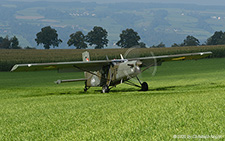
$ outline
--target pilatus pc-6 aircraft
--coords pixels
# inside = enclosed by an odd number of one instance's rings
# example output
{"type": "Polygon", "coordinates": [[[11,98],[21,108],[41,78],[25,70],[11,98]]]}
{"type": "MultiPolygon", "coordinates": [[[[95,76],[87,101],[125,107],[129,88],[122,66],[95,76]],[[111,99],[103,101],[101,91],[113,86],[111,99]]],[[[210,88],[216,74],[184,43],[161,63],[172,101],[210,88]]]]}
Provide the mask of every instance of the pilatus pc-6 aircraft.
{"type": "Polygon", "coordinates": [[[48,63],[26,64],[18,64],[13,67],[11,71],[15,72],[26,71],[31,71],[54,70],[58,70],[58,72],[73,72],[84,71],[85,79],[81,79],[59,80],[55,82],[58,84],[68,82],[85,81],[85,86],[84,91],[87,91],[91,87],[102,87],[102,93],[110,92],[109,90],[119,84],[124,83],[138,87],[140,87],[142,91],[148,91],[148,85],[145,81],[143,83],[139,80],[138,75],[146,70],[151,67],[156,65],[161,65],[162,62],[168,61],[189,60],[193,59],[197,60],[208,56],[213,53],[211,52],[191,53],[187,54],[169,55],[161,56],[147,57],[127,59],[124,59],[121,54],[121,59],[108,60],[110,59],[104,60],[90,61],[89,52],[85,51],[87,52],[82,53],[83,61],[69,62],[48,63]],[[128,81],[132,78],[136,78],[140,84],[138,85],[130,81],[128,81]]]}

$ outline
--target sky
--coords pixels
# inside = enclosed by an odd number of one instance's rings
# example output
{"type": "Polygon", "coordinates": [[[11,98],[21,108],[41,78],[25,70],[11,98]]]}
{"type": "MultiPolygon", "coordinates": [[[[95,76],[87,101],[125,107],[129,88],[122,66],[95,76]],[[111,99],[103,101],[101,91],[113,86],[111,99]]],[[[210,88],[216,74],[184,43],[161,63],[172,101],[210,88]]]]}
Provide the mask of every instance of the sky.
{"type": "Polygon", "coordinates": [[[89,2],[106,3],[128,2],[146,2],[163,3],[181,3],[185,4],[184,3],[190,4],[207,5],[221,5],[225,6],[225,0],[7,0],[10,1],[25,1],[29,2],[34,1],[45,1],[58,2],[75,1],[89,2]]]}

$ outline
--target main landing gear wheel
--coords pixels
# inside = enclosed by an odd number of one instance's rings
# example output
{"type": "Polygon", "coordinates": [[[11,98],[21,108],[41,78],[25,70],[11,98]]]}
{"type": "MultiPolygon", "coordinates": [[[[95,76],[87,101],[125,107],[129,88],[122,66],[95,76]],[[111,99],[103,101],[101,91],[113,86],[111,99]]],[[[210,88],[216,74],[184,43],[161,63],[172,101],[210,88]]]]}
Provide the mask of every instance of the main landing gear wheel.
{"type": "Polygon", "coordinates": [[[110,89],[109,88],[108,86],[103,86],[102,89],[102,93],[108,93],[110,89]]]}
{"type": "Polygon", "coordinates": [[[148,91],[148,84],[145,82],[144,81],[141,85],[141,91],[148,91]]]}

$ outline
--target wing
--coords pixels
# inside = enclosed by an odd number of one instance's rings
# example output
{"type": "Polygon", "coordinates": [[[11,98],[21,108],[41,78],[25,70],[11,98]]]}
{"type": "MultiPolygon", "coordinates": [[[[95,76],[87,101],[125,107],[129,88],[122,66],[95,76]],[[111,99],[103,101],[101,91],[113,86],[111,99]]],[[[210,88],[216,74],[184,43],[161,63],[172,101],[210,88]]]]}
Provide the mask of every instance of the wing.
{"type": "Polygon", "coordinates": [[[85,62],[81,61],[73,62],[63,62],[49,63],[45,63],[27,64],[18,64],[14,66],[14,67],[10,70],[14,72],[27,71],[35,71],[52,70],[58,70],[60,72],[66,72],[83,71],[95,71],[100,70],[103,66],[107,65],[112,62],[109,60],[101,60],[99,61],[93,61],[85,62]]]}
{"type": "MultiPolygon", "coordinates": [[[[73,62],[62,62],[50,63],[46,63],[26,64],[18,64],[13,67],[11,71],[15,72],[26,71],[33,71],[52,70],[57,70],[60,72],[67,72],[86,71],[95,71],[99,70],[104,66],[108,65],[114,61],[111,60],[101,60],[97,61],[91,61],[85,62],[81,61],[73,62]]],[[[209,56],[213,52],[203,52],[201,53],[192,53],[188,54],[168,55],[162,56],[148,57],[138,58],[128,59],[131,60],[139,60],[142,62],[142,66],[149,66],[156,63],[159,65],[163,62],[168,61],[184,60],[199,59],[209,56]]]]}
{"type": "Polygon", "coordinates": [[[162,62],[169,61],[173,61],[186,60],[190,60],[194,59],[195,60],[207,57],[213,53],[211,52],[203,52],[199,53],[194,53],[182,54],[172,55],[156,56],[150,57],[136,58],[128,59],[131,60],[140,60],[142,62],[142,66],[144,67],[157,64],[157,65],[161,65],[162,62]]]}

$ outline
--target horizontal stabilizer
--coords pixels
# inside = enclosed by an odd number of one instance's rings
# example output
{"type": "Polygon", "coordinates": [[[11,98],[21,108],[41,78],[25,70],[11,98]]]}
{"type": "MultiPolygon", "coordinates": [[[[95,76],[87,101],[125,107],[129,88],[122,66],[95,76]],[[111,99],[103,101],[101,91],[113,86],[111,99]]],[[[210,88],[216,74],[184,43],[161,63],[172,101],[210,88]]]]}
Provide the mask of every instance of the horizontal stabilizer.
{"type": "Polygon", "coordinates": [[[82,79],[76,79],[62,80],[58,80],[54,82],[57,84],[58,84],[70,82],[76,82],[80,81],[84,81],[88,80],[84,78],[82,79]]]}

